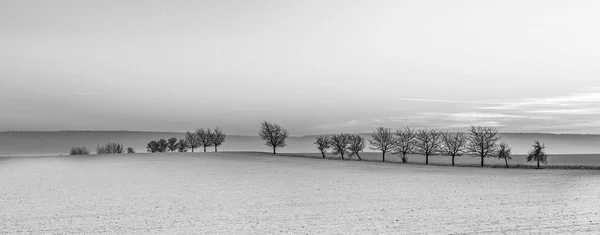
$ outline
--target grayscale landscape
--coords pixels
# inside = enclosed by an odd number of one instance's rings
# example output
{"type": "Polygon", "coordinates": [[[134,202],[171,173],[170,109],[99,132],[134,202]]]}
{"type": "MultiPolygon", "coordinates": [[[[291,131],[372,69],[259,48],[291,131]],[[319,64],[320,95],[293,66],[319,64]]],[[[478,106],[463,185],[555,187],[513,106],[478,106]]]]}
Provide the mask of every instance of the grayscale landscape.
{"type": "Polygon", "coordinates": [[[70,0],[0,0],[0,235],[27,234],[520,234],[600,234],[600,29],[600,0],[514,0],[492,1],[470,0],[200,0],[112,0],[92,1],[70,0]]]}

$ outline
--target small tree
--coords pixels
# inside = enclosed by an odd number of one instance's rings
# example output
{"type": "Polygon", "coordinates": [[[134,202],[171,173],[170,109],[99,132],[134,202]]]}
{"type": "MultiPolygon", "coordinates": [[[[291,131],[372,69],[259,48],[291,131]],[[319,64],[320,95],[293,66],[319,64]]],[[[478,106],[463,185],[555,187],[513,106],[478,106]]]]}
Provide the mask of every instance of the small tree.
{"type": "Polygon", "coordinates": [[[350,159],[355,155],[357,156],[359,160],[363,160],[362,159],[359,154],[359,152],[362,152],[366,146],[366,142],[364,138],[357,134],[349,136],[350,140],[349,141],[350,143],[348,148],[349,152],[349,155],[350,159]]]}
{"type": "Polygon", "coordinates": [[[168,148],[168,141],[164,139],[159,139],[161,140],[157,141],[158,145],[158,152],[166,152],[168,148]]]}
{"type": "Polygon", "coordinates": [[[442,143],[440,148],[440,152],[451,157],[453,167],[455,164],[455,156],[461,156],[465,154],[467,142],[467,138],[464,132],[456,132],[452,133],[450,132],[446,132],[441,134],[442,143]]]}
{"type": "Polygon", "coordinates": [[[169,151],[171,152],[175,152],[177,149],[177,140],[178,142],[177,138],[173,137],[169,139],[168,140],[168,146],[167,146],[169,151]]]}
{"type": "Polygon", "coordinates": [[[426,165],[429,161],[429,156],[437,154],[439,151],[441,140],[440,136],[441,136],[440,132],[433,130],[419,130],[416,134],[415,139],[416,139],[415,143],[415,147],[416,153],[426,156],[426,165]]]}
{"type": "Polygon", "coordinates": [[[212,138],[213,133],[211,132],[210,128],[208,128],[205,130],[201,128],[199,129],[197,129],[196,133],[201,146],[203,146],[204,152],[206,152],[206,148],[213,145],[212,138]]]}
{"type": "Polygon", "coordinates": [[[344,160],[344,155],[346,154],[350,144],[351,138],[352,137],[348,134],[342,133],[343,134],[339,134],[333,135],[331,140],[332,146],[332,152],[336,155],[340,154],[339,155],[341,156],[342,160],[344,160]]]}
{"type": "Polygon", "coordinates": [[[75,148],[71,148],[70,155],[88,155],[90,154],[89,150],[85,147],[73,147],[75,148]]]}
{"type": "Polygon", "coordinates": [[[188,147],[191,148],[192,152],[194,152],[194,149],[199,147],[201,144],[200,139],[197,133],[193,133],[187,132],[185,136],[185,139],[188,144],[188,147]]]}
{"type": "Polygon", "coordinates": [[[396,130],[395,135],[393,150],[401,156],[402,163],[406,163],[408,158],[408,155],[415,152],[415,135],[416,135],[414,131],[408,127],[407,127],[403,130],[396,130]]]}
{"type": "Polygon", "coordinates": [[[125,152],[125,150],[122,144],[114,143],[108,143],[105,145],[98,145],[96,148],[97,155],[98,154],[121,154],[125,152]]]}
{"type": "Polygon", "coordinates": [[[184,139],[179,139],[179,141],[177,143],[177,148],[178,152],[187,152],[187,147],[188,149],[189,143],[184,139]]]}
{"type": "Polygon", "coordinates": [[[391,129],[390,128],[378,127],[371,135],[371,139],[370,137],[369,142],[373,147],[370,148],[374,150],[378,150],[382,151],[382,161],[385,162],[385,154],[393,148],[394,144],[394,136],[391,129]]]}
{"type": "Polygon", "coordinates": [[[261,139],[265,141],[265,145],[273,148],[273,154],[276,154],[276,148],[281,148],[286,146],[286,139],[288,138],[288,134],[287,130],[276,124],[273,124],[266,121],[261,122],[261,128],[258,134],[261,138],[261,139]]]}
{"type": "Polygon", "coordinates": [[[214,146],[216,153],[218,150],[218,146],[222,145],[223,141],[224,143],[227,135],[221,130],[218,127],[214,129],[214,134],[213,132],[210,136],[209,134],[210,140],[214,146]]]}
{"type": "Polygon", "coordinates": [[[315,138],[315,142],[314,143],[317,147],[321,153],[323,158],[327,157],[325,155],[325,154],[328,148],[329,149],[331,146],[331,136],[329,135],[320,135],[315,138]]]}
{"type": "Polygon", "coordinates": [[[151,153],[155,153],[160,151],[157,150],[159,149],[158,144],[158,142],[153,140],[154,141],[150,141],[147,145],[147,151],[151,153]]]}
{"type": "Polygon", "coordinates": [[[511,152],[511,148],[507,143],[503,142],[498,146],[498,151],[497,155],[499,157],[497,158],[504,159],[506,164],[506,168],[509,168],[508,161],[508,159],[512,159],[511,152]]]}
{"type": "Polygon", "coordinates": [[[539,140],[534,141],[533,149],[529,153],[527,158],[527,162],[536,161],[537,161],[537,169],[540,169],[540,162],[547,164],[547,159],[548,155],[545,152],[545,145],[541,144],[539,140]]]}
{"type": "Polygon", "coordinates": [[[134,154],[135,153],[135,149],[131,147],[128,147],[127,149],[127,153],[130,154],[134,154]]]}
{"type": "Polygon", "coordinates": [[[489,157],[496,156],[497,142],[502,138],[498,134],[498,130],[494,128],[490,127],[484,127],[480,126],[476,127],[472,125],[469,132],[467,148],[467,153],[475,155],[481,158],[481,166],[484,167],[484,158],[489,157]]]}

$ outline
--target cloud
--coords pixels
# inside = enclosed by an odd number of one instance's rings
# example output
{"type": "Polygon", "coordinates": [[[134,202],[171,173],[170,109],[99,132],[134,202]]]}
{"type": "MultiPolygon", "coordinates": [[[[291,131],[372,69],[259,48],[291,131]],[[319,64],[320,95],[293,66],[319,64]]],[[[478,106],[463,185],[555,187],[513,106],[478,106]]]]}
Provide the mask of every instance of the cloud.
{"type": "Polygon", "coordinates": [[[600,110],[597,108],[586,108],[582,109],[551,109],[539,110],[525,111],[526,113],[545,114],[562,114],[583,115],[596,114],[600,113],[600,110]]]}
{"type": "Polygon", "coordinates": [[[398,100],[407,101],[426,102],[446,103],[458,103],[477,104],[491,104],[491,102],[487,102],[483,101],[483,102],[472,101],[468,101],[450,100],[430,99],[425,99],[407,98],[402,98],[398,100]]]}

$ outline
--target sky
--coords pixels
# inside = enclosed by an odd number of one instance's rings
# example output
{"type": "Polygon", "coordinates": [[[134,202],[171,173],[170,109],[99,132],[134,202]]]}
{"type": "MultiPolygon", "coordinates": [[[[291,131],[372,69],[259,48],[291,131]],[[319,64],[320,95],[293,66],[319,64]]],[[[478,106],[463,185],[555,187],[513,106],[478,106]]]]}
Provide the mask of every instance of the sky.
{"type": "Polygon", "coordinates": [[[448,1],[442,0],[326,0],[280,1],[252,0],[178,1],[123,0],[85,1],[2,0],[0,7],[0,131],[101,130],[164,131],[185,131],[218,126],[231,134],[254,135],[263,120],[279,123],[294,135],[346,132],[368,132],[377,126],[427,128],[458,130],[474,125],[492,126],[506,132],[585,133],[600,134],[600,13],[600,1],[511,0],[497,1],[465,0],[448,1]]]}

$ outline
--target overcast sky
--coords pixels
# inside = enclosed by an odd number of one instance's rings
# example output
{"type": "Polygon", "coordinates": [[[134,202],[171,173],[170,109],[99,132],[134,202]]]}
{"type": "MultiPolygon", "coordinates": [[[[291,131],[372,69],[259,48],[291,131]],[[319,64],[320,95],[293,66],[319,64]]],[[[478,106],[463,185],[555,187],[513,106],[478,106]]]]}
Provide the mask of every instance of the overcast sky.
{"type": "Polygon", "coordinates": [[[261,120],[276,122],[288,128],[293,135],[340,132],[368,132],[376,126],[463,129],[470,125],[487,125],[513,132],[600,133],[600,1],[505,0],[501,1],[391,0],[317,0],[287,1],[281,0],[149,1],[143,0],[61,1],[2,0],[0,7],[0,130],[129,130],[184,131],[202,127],[219,126],[232,134],[255,134],[261,120]]]}

